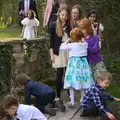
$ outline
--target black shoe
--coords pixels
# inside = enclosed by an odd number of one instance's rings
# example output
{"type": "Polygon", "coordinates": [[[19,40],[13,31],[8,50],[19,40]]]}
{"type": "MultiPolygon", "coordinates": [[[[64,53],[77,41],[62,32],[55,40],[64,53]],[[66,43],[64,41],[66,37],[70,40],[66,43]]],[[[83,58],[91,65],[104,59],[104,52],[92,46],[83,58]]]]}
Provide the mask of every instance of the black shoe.
{"type": "Polygon", "coordinates": [[[62,100],[58,100],[57,102],[56,100],[55,107],[56,108],[58,108],[62,111],[60,112],[65,112],[66,110],[66,108],[62,100]]]}
{"type": "Polygon", "coordinates": [[[56,111],[53,107],[52,104],[49,103],[46,107],[45,105],[44,111],[45,109],[45,113],[52,115],[50,116],[55,116],[56,115],[56,111]]]}

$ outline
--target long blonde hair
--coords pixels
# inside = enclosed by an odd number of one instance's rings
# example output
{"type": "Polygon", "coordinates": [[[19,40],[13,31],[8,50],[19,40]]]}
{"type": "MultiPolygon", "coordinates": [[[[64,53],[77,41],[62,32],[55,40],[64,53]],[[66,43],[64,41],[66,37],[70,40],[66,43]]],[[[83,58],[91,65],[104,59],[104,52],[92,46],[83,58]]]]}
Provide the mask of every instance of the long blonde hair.
{"type": "Polygon", "coordinates": [[[68,14],[67,13],[68,17],[68,21],[67,19],[66,24],[69,24],[69,10],[68,6],[64,4],[65,5],[61,5],[58,11],[58,15],[56,23],[56,32],[57,36],[61,37],[62,35],[63,37],[64,32],[62,26],[62,25],[59,14],[61,13],[61,11],[65,10],[68,14]]]}

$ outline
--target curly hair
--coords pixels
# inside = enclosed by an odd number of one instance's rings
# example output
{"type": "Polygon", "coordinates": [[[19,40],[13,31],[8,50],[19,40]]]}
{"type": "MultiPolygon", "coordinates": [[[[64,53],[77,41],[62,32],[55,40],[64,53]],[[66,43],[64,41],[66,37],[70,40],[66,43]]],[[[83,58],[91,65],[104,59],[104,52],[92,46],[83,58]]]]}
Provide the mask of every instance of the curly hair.
{"type": "Polygon", "coordinates": [[[81,38],[84,38],[84,36],[83,32],[79,29],[81,28],[74,28],[70,33],[70,38],[71,42],[78,42],[83,39],[81,38]]]}

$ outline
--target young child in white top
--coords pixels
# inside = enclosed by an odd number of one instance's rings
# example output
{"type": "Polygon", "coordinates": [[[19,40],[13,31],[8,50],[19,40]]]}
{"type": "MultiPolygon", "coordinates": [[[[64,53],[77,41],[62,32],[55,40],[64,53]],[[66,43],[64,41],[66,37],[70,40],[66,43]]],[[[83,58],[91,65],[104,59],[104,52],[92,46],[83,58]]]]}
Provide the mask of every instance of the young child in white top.
{"type": "Polygon", "coordinates": [[[36,107],[29,105],[27,105],[19,104],[15,97],[11,95],[7,95],[4,99],[3,102],[3,106],[5,110],[9,116],[13,117],[14,120],[47,120],[47,119],[36,107]]]}
{"type": "Polygon", "coordinates": [[[82,101],[85,90],[86,89],[90,87],[94,84],[94,82],[92,78],[92,74],[90,70],[89,65],[86,58],[87,54],[87,52],[88,44],[83,40],[84,36],[82,31],[78,28],[74,28],[70,33],[70,40],[67,41],[61,44],[60,48],[61,52],[63,50],[67,51],[66,50],[70,51],[69,52],[69,59],[66,71],[64,82],[64,89],[69,89],[70,94],[70,98],[71,100],[68,106],[68,107],[72,108],[75,107],[74,98],[74,91],[77,90],[81,90],[81,98],[80,102],[82,101]]]}
{"type": "Polygon", "coordinates": [[[39,26],[39,21],[35,18],[35,14],[33,10],[30,10],[28,13],[28,17],[24,18],[21,22],[22,26],[23,24],[22,35],[20,35],[24,37],[23,38],[28,40],[31,39],[35,38],[37,34],[37,26],[39,26]]]}

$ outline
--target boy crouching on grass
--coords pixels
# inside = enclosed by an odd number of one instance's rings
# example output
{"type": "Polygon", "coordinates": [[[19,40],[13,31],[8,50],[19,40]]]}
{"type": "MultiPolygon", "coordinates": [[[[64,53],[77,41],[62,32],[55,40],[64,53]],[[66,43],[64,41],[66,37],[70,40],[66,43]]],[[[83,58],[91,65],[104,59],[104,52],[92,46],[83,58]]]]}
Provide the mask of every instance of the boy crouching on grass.
{"type": "Polygon", "coordinates": [[[110,80],[112,79],[112,75],[108,72],[106,71],[102,71],[98,73],[97,76],[97,80],[96,84],[92,86],[92,87],[87,90],[84,96],[81,106],[83,111],[82,112],[81,117],[88,116],[97,116],[102,115],[99,113],[101,113],[106,116],[105,117],[106,119],[104,120],[116,120],[114,116],[108,108],[106,102],[106,100],[110,100],[112,101],[114,100],[120,102],[120,99],[118,98],[116,98],[110,95],[103,90],[106,89],[109,85],[110,80]]]}
{"type": "Polygon", "coordinates": [[[3,102],[3,106],[8,115],[14,118],[14,120],[47,120],[47,118],[35,107],[31,105],[27,105],[19,104],[17,100],[14,96],[10,95],[8,95],[4,98],[3,102]]]}
{"type": "Polygon", "coordinates": [[[37,107],[40,111],[51,115],[54,116],[56,115],[56,109],[54,108],[57,108],[61,110],[63,112],[65,112],[66,108],[64,104],[63,105],[63,101],[58,99],[59,100],[55,100],[55,93],[53,89],[47,85],[40,82],[34,81],[31,80],[26,74],[22,73],[16,76],[16,80],[20,85],[24,85],[25,97],[25,104],[29,105],[31,104],[30,101],[31,95],[35,97],[36,100],[35,107],[37,107]]]}

